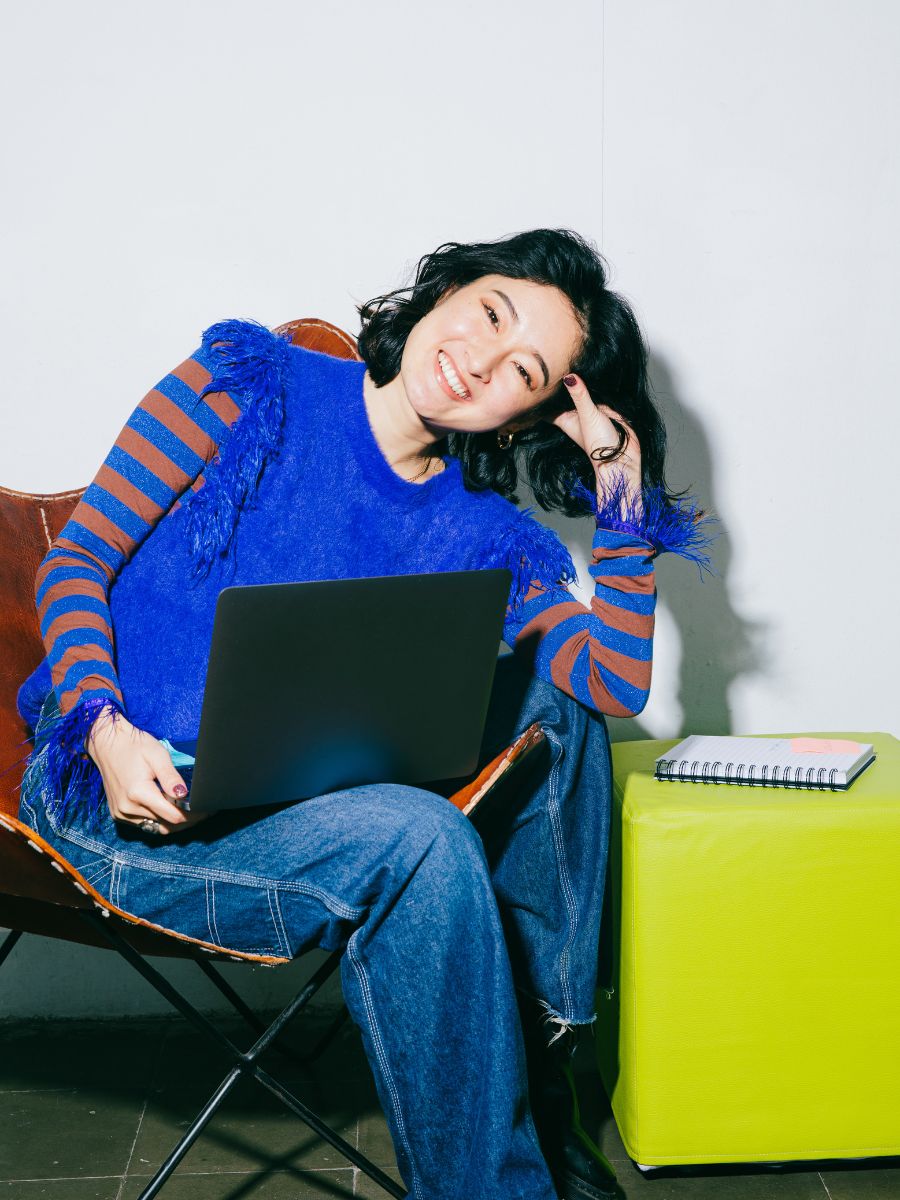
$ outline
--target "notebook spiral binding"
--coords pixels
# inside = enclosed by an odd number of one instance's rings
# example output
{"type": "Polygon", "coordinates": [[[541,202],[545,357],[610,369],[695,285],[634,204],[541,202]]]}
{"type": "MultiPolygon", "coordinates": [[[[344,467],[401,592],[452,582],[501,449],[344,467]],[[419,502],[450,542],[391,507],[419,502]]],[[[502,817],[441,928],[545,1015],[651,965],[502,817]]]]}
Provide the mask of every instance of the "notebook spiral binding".
{"type": "Polygon", "coordinates": [[[723,783],[745,786],[770,786],[840,790],[835,781],[837,774],[836,769],[808,767],[787,768],[782,772],[778,765],[770,769],[764,764],[758,773],[754,764],[727,762],[723,771],[721,759],[711,763],[698,760],[671,760],[661,759],[657,765],[656,778],[662,781],[686,781],[708,783],[723,783]]]}

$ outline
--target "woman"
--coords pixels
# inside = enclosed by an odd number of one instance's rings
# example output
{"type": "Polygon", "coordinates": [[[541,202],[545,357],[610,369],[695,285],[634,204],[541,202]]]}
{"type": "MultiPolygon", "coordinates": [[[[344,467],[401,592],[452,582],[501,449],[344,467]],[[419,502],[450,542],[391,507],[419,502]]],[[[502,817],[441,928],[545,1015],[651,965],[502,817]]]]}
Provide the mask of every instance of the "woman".
{"type": "Polygon", "coordinates": [[[673,501],[663,484],[664,431],[649,396],[643,340],[627,304],[607,289],[602,259],[570,231],[536,230],[488,244],[446,244],[420,262],[414,285],[361,306],[360,364],[301,350],[250,322],[226,322],[207,331],[201,347],[142,400],[40,568],[35,592],[48,658],[20,691],[20,708],[37,733],[22,792],[21,814],[118,906],[170,928],[247,951],[296,954],[312,946],[347,948],[341,968],[345,998],[363,1037],[405,1181],[412,1196],[492,1198],[618,1195],[608,1164],[572,1138],[561,1073],[575,1027],[591,1021],[611,794],[604,714],[639,713],[649,689],[654,604],[653,557],[666,548],[701,560],[695,510],[673,501]],[[540,719],[551,747],[544,768],[477,833],[455,809],[426,789],[379,783],[248,815],[215,815],[202,827],[177,804],[187,789],[162,741],[196,737],[216,595],[227,584],[409,573],[508,565],[514,576],[504,635],[516,653],[499,667],[483,749],[493,754],[530,723],[540,719]],[[560,539],[512,504],[520,468],[544,507],[596,515],[591,608],[577,603],[564,587],[576,574],[560,539]],[[531,1116],[522,1057],[523,1026],[528,1049],[531,1116]]]}

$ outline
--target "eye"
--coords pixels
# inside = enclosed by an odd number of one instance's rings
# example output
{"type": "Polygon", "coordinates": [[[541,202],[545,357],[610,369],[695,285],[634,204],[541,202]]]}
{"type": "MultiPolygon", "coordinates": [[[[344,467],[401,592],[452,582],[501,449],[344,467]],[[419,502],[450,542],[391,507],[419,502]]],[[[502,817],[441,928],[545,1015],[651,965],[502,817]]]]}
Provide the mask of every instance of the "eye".
{"type": "Polygon", "coordinates": [[[522,378],[526,381],[527,384],[530,390],[532,386],[532,378],[529,372],[521,364],[517,363],[515,365],[522,378]]]}
{"type": "Polygon", "coordinates": [[[499,325],[499,319],[495,310],[489,305],[483,302],[483,307],[487,314],[489,319],[494,327],[496,329],[499,325]]]}

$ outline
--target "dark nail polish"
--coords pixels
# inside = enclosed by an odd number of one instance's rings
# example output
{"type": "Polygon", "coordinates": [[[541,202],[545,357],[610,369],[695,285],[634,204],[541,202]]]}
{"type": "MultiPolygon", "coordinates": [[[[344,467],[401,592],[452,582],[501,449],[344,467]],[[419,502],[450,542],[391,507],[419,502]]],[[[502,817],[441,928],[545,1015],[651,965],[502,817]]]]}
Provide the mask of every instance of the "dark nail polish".
{"type": "Polygon", "coordinates": [[[571,374],[564,376],[563,380],[566,386],[570,388],[576,386],[577,380],[575,376],[571,374]]]}

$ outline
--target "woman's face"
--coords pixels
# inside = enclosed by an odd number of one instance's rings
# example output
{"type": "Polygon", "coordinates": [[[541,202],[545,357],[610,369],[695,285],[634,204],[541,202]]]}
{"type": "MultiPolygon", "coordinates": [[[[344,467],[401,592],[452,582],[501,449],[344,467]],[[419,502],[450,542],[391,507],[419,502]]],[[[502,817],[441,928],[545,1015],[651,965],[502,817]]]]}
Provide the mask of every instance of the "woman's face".
{"type": "Polygon", "coordinates": [[[400,379],[410,405],[429,428],[450,431],[476,432],[523,427],[530,423],[529,413],[556,391],[581,347],[582,334],[573,309],[565,295],[554,287],[490,274],[447,295],[410,331],[401,360],[400,379]]]}

